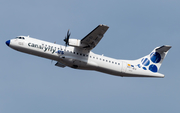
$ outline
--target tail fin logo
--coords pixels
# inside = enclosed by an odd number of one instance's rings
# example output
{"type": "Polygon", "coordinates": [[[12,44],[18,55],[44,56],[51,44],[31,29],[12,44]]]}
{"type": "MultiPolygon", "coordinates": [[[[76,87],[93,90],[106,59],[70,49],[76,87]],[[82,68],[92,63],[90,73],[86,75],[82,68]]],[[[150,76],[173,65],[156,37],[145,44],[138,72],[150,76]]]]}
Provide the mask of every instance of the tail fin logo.
{"type": "Polygon", "coordinates": [[[156,73],[154,72],[158,72],[158,70],[159,70],[162,63],[164,59],[168,52],[168,51],[171,47],[172,46],[164,45],[160,47],[157,47],[148,55],[140,59],[138,59],[138,64],[137,62],[138,66],[137,64],[138,67],[143,69],[146,70],[151,70],[149,71],[156,73]]]}
{"type": "MultiPolygon", "coordinates": [[[[158,70],[157,66],[155,64],[156,64],[160,62],[161,60],[161,55],[157,52],[152,52],[150,55],[150,59],[148,58],[143,58],[141,61],[141,62],[143,66],[142,68],[145,70],[147,70],[147,68],[151,71],[153,72],[157,72],[158,70]],[[151,63],[155,63],[153,64],[151,63]],[[148,67],[146,67],[147,65],[148,67]]],[[[138,67],[140,68],[141,67],[139,63],[138,67]]]]}
{"type": "Polygon", "coordinates": [[[153,63],[159,63],[161,59],[161,55],[157,52],[153,52],[150,54],[150,58],[153,63]]]}
{"type": "Polygon", "coordinates": [[[153,72],[157,72],[158,70],[157,66],[153,64],[152,63],[149,67],[149,70],[153,72]]]}
{"type": "Polygon", "coordinates": [[[149,62],[148,58],[143,58],[142,61],[141,61],[144,66],[148,66],[150,64],[150,60],[149,62]]]}

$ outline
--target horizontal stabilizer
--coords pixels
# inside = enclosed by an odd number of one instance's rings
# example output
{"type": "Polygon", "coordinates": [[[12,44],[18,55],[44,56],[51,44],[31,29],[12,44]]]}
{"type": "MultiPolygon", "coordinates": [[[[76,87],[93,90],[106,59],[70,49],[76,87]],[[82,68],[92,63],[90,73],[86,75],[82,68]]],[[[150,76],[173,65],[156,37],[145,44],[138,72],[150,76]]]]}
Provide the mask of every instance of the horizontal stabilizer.
{"type": "Polygon", "coordinates": [[[164,45],[158,48],[156,48],[156,51],[161,54],[161,53],[166,52],[172,47],[168,45],[164,45]]]}

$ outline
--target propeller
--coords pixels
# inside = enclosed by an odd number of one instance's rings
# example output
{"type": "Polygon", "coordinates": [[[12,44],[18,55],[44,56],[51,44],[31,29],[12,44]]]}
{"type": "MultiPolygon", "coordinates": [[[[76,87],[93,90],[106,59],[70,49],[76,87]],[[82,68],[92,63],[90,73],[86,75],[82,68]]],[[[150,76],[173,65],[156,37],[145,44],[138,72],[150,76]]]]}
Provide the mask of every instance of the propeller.
{"type": "Polygon", "coordinates": [[[66,47],[69,43],[69,38],[71,34],[68,29],[67,33],[67,37],[66,35],[64,41],[65,41],[65,45],[66,47]]]}

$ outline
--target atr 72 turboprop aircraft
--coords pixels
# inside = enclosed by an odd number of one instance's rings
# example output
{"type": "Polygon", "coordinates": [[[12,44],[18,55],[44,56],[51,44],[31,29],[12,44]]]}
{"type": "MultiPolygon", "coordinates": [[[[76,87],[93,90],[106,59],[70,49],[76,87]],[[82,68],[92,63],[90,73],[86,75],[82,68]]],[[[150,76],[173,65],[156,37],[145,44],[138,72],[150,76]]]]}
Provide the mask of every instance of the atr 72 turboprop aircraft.
{"type": "Polygon", "coordinates": [[[156,47],[149,55],[143,57],[136,60],[122,60],[106,57],[105,56],[96,54],[91,51],[99,42],[102,38],[104,34],[108,29],[109,27],[105,25],[98,25],[97,27],[81,40],[75,39],[69,39],[70,35],[69,31],[68,29],[67,35],[64,40],[65,42],[65,46],[60,45],[32,38],[28,36],[19,36],[14,39],[13,39],[6,41],[6,44],[10,47],[18,51],[46,58],[57,61],[56,65],[54,66],[64,67],[66,66],[77,69],[89,70],[93,70],[105,73],[123,77],[159,77],[163,78],[164,76],[163,74],[159,73],[158,72],[163,61],[168,52],[168,51],[171,47],[172,46],[164,45],[160,47],[156,47]]]}

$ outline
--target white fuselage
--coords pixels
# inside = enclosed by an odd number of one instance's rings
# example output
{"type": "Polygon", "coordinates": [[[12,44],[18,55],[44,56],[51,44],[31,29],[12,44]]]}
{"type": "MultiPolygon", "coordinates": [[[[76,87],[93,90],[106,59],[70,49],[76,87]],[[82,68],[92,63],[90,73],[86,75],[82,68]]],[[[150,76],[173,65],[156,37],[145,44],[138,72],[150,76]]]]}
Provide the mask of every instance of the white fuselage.
{"type": "Polygon", "coordinates": [[[77,47],[69,46],[67,47],[60,45],[44,41],[28,37],[25,37],[25,39],[11,39],[10,42],[9,46],[14,49],[22,52],[42,57],[54,60],[72,68],[79,69],[89,70],[93,70],[118,76],[138,77],[164,77],[164,75],[159,73],[154,73],[148,70],[143,70],[142,68],[138,68],[138,67],[135,61],[131,60],[120,60],[107,57],[103,56],[104,55],[99,55],[85,49],[81,49],[77,47]]]}

